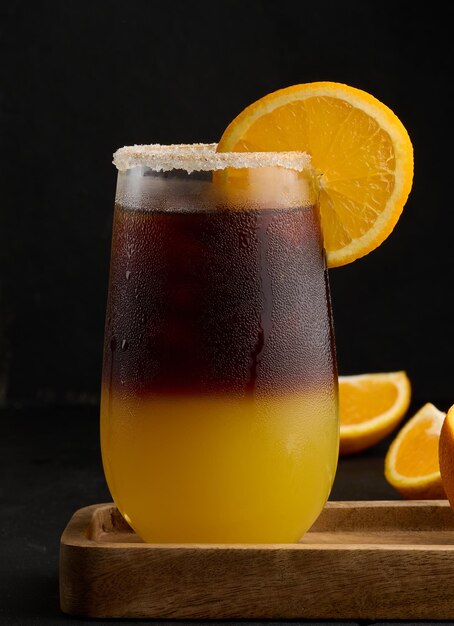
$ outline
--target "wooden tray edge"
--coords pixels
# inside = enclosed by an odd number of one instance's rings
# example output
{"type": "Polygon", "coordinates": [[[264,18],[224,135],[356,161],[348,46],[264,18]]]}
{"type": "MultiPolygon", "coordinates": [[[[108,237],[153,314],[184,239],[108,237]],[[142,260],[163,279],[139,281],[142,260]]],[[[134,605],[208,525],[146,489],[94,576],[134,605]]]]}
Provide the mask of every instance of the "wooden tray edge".
{"type": "MultiPolygon", "coordinates": [[[[62,611],[70,615],[93,618],[206,619],[448,619],[454,618],[454,545],[446,554],[445,545],[415,550],[410,546],[367,546],[360,550],[347,544],[337,551],[329,545],[279,544],[267,545],[255,544],[208,544],[199,546],[183,544],[128,544],[102,545],[86,538],[86,529],[98,509],[114,508],[113,502],[85,507],[75,512],[62,535],[60,559],[60,602],[62,611]],[[82,539],[76,534],[86,528],[82,539]],[[140,548],[132,553],[131,546],[140,548]]],[[[327,509],[334,511],[357,507],[366,511],[402,510],[411,514],[419,510],[446,511],[449,503],[442,501],[367,501],[329,502],[327,509]]]]}

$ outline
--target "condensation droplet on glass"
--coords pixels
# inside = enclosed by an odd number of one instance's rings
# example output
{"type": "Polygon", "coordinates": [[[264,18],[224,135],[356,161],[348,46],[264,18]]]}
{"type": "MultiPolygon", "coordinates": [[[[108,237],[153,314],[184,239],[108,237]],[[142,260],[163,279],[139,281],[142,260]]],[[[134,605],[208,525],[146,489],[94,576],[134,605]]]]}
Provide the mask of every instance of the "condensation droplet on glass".
{"type": "Polygon", "coordinates": [[[128,341],[125,339],[123,339],[121,344],[121,348],[124,352],[125,351],[128,349],[129,345],[128,341]]]}
{"type": "Polygon", "coordinates": [[[128,244],[126,250],[127,255],[128,259],[131,259],[133,254],[135,250],[134,244],[128,244]]]}
{"type": "Polygon", "coordinates": [[[132,271],[128,270],[125,272],[126,280],[129,280],[130,278],[131,272],[132,271]]]}

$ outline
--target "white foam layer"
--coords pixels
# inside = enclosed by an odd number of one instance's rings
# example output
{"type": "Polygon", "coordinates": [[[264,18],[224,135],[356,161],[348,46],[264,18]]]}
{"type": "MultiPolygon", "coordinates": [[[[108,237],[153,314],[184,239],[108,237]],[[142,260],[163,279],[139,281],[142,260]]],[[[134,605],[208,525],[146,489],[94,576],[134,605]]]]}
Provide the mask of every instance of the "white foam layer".
{"type": "Polygon", "coordinates": [[[217,144],[180,144],[168,145],[153,144],[149,145],[142,145],[126,146],[119,149],[113,154],[113,163],[121,172],[139,166],[144,166],[156,171],[168,171],[176,169],[186,170],[189,174],[193,171],[206,171],[221,170],[227,168],[247,168],[280,167],[293,170],[300,171],[310,168],[311,164],[310,156],[304,152],[293,151],[289,152],[216,152],[217,144]]]}

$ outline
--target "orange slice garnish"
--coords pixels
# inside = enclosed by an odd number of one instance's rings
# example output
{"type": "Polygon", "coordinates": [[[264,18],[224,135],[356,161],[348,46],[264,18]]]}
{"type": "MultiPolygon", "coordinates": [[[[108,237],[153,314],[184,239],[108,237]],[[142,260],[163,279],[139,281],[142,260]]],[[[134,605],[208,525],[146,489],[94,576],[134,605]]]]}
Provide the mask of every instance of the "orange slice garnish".
{"type": "Polygon", "coordinates": [[[411,189],[413,176],[413,149],[407,131],[396,115],[384,104],[368,93],[341,83],[327,82],[316,82],[288,87],[269,94],[250,105],[231,122],[223,134],[216,150],[225,152],[264,151],[303,151],[309,154],[318,179],[320,209],[328,267],[334,267],[349,263],[371,252],[385,240],[396,225],[411,189]]]}

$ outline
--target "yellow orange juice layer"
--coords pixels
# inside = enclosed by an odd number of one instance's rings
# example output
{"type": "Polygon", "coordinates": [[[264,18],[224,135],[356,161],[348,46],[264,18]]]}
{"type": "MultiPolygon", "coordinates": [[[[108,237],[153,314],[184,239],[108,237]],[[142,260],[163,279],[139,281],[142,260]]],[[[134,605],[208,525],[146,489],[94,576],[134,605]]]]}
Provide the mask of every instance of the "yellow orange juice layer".
{"type": "Polygon", "coordinates": [[[103,387],[101,412],[101,435],[104,469],[110,490],[121,513],[143,539],[152,542],[196,542],[213,543],[236,542],[294,542],[312,525],[328,497],[336,470],[338,447],[337,404],[331,389],[271,395],[259,398],[222,396],[203,397],[159,395],[145,398],[123,397],[103,387]]]}

